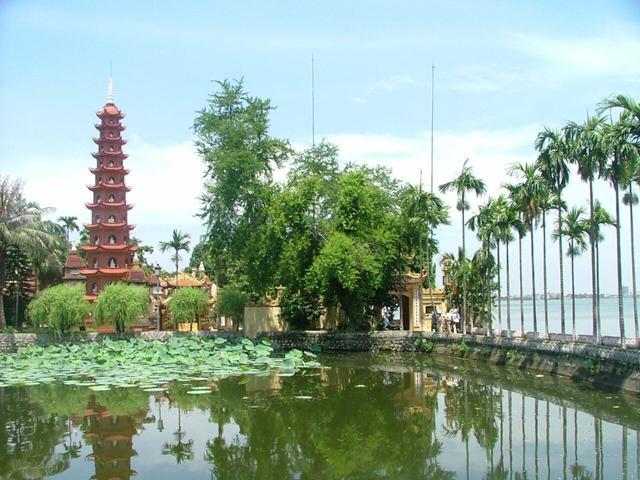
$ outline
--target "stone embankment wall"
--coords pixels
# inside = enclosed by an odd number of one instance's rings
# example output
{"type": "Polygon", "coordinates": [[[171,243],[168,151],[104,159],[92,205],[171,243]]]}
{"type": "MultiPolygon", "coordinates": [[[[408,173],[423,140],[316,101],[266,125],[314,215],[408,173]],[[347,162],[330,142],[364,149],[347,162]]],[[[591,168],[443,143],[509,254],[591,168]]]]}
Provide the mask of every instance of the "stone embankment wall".
{"type": "Polygon", "coordinates": [[[568,378],[602,384],[640,393],[640,350],[549,340],[496,337],[489,337],[478,335],[450,335],[427,332],[359,332],[355,333],[318,331],[294,332],[265,332],[264,337],[268,338],[278,347],[284,349],[296,348],[301,349],[317,348],[323,352],[354,352],[361,351],[384,352],[418,352],[435,356],[452,356],[466,358],[475,363],[490,363],[558,375],[568,378]]]}
{"type": "MultiPolygon", "coordinates": [[[[266,337],[278,348],[318,349],[323,352],[417,352],[421,354],[441,357],[452,356],[465,358],[477,364],[489,363],[503,365],[608,385],[634,392],[640,393],[640,350],[589,344],[536,339],[493,337],[477,335],[450,335],[425,332],[340,332],[318,331],[266,332],[259,337],[266,337]]],[[[151,340],[155,339],[164,341],[176,335],[192,335],[208,338],[237,336],[235,332],[210,332],[178,333],[170,331],[115,334],[89,333],[73,333],[59,340],[49,333],[28,333],[0,334],[0,352],[15,352],[19,347],[29,345],[49,345],[61,342],[82,343],[98,341],[105,338],[116,339],[141,338],[151,340]]]]}

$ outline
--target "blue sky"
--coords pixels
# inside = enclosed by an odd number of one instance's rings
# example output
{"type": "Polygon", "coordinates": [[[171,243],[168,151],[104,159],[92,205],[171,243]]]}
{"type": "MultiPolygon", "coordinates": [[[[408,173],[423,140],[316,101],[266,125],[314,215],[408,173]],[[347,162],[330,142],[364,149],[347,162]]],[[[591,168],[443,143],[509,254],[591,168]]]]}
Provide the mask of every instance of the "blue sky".
{"type": "MultiPolygon", "coordinates": [[[[325,2],[183,2],[178,9],[170,2],[52,2],[4,0],[0,6],[0,172],[25,179],[27,194],[62,215],[75,215],[85,222],[90,217],[83,204],[90,196],[84,185],[90,182],[95,116],[104,100],[112,60],[116,102],[126,115],[132,203],[136,205],[129,218],[138,225],[135,234],[154,246],[176,227],[200,236],[197,197],[200,191],[200,163],[193,151],[191,123],[214,87],[213,80],[243,77],[251,94],[271,98],[277,109],[272,116],[272,132],[302,148],[310,143],[310,57],[314,54],[316,77],[316,134],[340,145],[342,160],[390,166],[397,177],[414,182],[428,169],[431,63],[436,65],[435,139],[436,185],[449,179],[468,156],[495,196],[510,162],[534,160],[533,139],[542,126],[559,127],[568,120],[582,120],[603,97],[620,92],[640,97],[640,5],[635,0],[580,1],[325,2]]],[[[454,225],[438,233],[444,250],[453,251],[459,242],[458,216],[452,215],[454,225]]],[[[586,187],[576,182],[567,192],[571,202],[584,205],[586,187]]],[[[578,291],[588,290],[587,256],[579,263],[578,291]]],[[[612,209],[611,192],[604,183],[597,185],[597,196],[612,209]]],[[[156,255],[156,259],[169,266],[168,256],[156,255]]]]}

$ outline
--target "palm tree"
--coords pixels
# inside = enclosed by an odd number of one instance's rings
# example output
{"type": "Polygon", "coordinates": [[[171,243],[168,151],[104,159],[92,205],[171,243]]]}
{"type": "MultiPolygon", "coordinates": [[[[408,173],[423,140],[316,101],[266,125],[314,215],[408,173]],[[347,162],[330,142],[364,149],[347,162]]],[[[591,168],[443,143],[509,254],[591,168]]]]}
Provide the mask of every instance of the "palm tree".
{"type": "MultiPolygon", "coordinates": [[[[511,338],[511,334],[510,273],[509,244],[514,239],[513,234],[514,229],[518,234],[521,239],[525,229],[524,224],[519,217],[519,213],[516,206],[511,203],[501,194],[496,200],[494,204],[495,218],[495,234],[498,242],[502,241],[505,245],[506,261],[506,281],[507,313],[507,336],[511,338]]],[[[499,289],[498,297],[500,300],[500,284],[498,281],[499,289]]]]}
{"type": "MultiPolygon", "coordinates": [[[[540,173],[547,182],[548,186],[551,191],[557,198],[557,211],[558,217],[557,222],[558,226],[562,224],[562,192],[568,183],[569,179],[569,170],[567,164],[567,160],[569,157],[569,142],[560,132],[546,128],[539,133],[535,142],[535,147],[539,154],[537,161],[537,165],[540,173]]],[[[559,267],[561,318],[561,334],[565,334],[564,280],[563,248],[562,243],[562,234],[558,236],[559,254],[559,267]]]]}
{"type": "Polygon", "coordinates": [[[172,239],[167,242],[160,242],[160,249],[163,253],[172,248],[175,252],[172,259],[175,261],[176,277],[176,287],[178,282],[179,264],[180,259],[179,252],[181,251],[190,252],[190,235],[187,233],[183,233],[178,230],[174,229],[172,233],[172,239]]]}
{"type": "Polygon", "coordinates": [[[622,287],[621,239],[620,238],[620,186],[625,186],[629,180],[630,162],[638,156],[637,146],[633,144],[632,139],[633,132],[630,125],[621,120],[617,122],[605,124],[603,136],[605,147],[609,160],[604,168],[603,175],[613,186],[615,197],[616,239],[618,302],[618,315],[621,347],[626,348],[626,341],[622,287]]]}
{"type": "MultiPolygon", "coordinates": [[[[534,226],[537,222],[541,211],[541,204],[547,196],[548,190],[544,180],[541,176],[536,164],[525,164],[519,163],[512,166],[509,171],[509,175],[516,176],[520,179],[520,183],[513,185],[512,184],[504,185],[510,193],[513,203],[517,205],[522,217],[526,229],[530,231],[532,291],[533,322],[534,332],[538,333],[537,322],[536,293],[535,260],[535,245],[533,232],[534,226]]],[[[545,333],[548,334],[548,325],[545,323],[545,333]]],[[[524,335],[524,325],[521,318],[521,325],[524,335]]]]}
{"type": "MultiPolygon", "coordinates": [[[[600,117],[589,117],[582,125],[571,121],[565,128],[565,136],[571,139],[570,144],[572,148],[571,161],[577,165],[578,173],[583,181],[588,182],[589,190],[589,225],[593,226],[594,204],[593,181],[599,177],[606,161],[602,146],[602,137],[601,132],[605,121],[600,117]]],[[[593,337],[599,344],[599,333],[600,329],[598,323],[596,289],[595,242],[595,236],[590,234],[589,239],[591,258],[592,308],[592,317],[593,337]]]]}
{"type": "MultiPolygon", "coordinates": [[[[60,227],[51,221],[42,220],[42,216],[47,213],[50,209],[42,208],[36,203],[27,201],[23,196],[23,183],[18,180],[12,181],[7,177],[0,177],[0,293],[6,287],[5,257],[10,246],[15,246],[25,254],[34,264],[34,260],[47,261],[52,267],[54,262],[59,267],[57,258],[52,258],[59,249],[60,239],[60,227]]],[[[6,328],[6,322],[4,312],[3,296],[0,294],[0,328],[6,328]]]]}
{"type": "MultiPolygon", "coordinates": [[[[441,192],[455,191],[458,196],[457,209],[461,211],[462,217],[461,228],[462,226],[462,254],[466,259],[465,224],[465,212],[469,209],[469,205],[466,199],[467,192],[473,192],[478,196],[483,195],[486,191],[486,185],[482,180],[474,176],[472,171],[472,167],[468,165],[469,159],[465,159],[461,170],[457,177],[452,180],[439,186],[441,192]]],[[[462,322],[463,334],[466,333],[467,310],[466,305],[466,280],[463,280],[463,320],[462,322]]]]}
{"type": "MultiPolygon", "coordinates": [[[[640,346],[639,340],[637,302],[636,280],[635,257],[635,248],[633,207],[638,204],[638,197],[632,190],[633,181],[628,181],[628,191],[623,196],[622,202],[629,207],[630,227],[631,260],[632,284],[634,327],[635,342],[636,346],[640,346]]],[[[634,167],[636,169],[640,169],[640,166],[636,160],[634,167]]]]}
{"type": "Polygon", "coordinates": [[[78,218],[74,216],[62,216],[58,218],[58,222],[60,222],[66,233],[67,239],[67,243],[70,244],[70,235],[72,231],[79,231],[79,227],[77,223],[78,218]]]}
{"type": "Polygon", "coordinates": [[[600,301],[600,272],[599,249],[599,245],[604,239],[602,232],[602,227],[607,226],[615,226],[616,224],[614,219],[602,206],[600,202],[597,199],[594,203],[594,212],[593,219],[589,219],[590,224],[587,231],[588,235],[593,236],[593,241],[595,246],[596,262],[596,287],[598,326],[597,337],[601,338],[600,301]]]}
{"type": "Polygon", "coordinates": [[[589,223],[584,220],[583,216],[585,212],[581,206],[580,208],[572,207],[563,219],[563,223],[557,226],[556,230],[553,235],[555,239],[562,235],[568,239],[569,245],[566,253],[570,258],[571,263],[572,313],[572,332],[574,341],[577,339],[575,321],[575,286],[574,263],[575,256],[580,255],[586,248],[585,236],[589,227],[589,223]]]}

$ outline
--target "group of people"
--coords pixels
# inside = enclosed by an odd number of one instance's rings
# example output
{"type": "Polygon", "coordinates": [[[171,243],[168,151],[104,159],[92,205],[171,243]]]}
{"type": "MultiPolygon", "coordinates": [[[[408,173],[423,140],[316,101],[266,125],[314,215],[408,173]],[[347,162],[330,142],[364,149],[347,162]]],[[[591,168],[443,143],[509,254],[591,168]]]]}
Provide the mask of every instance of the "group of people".
{"type": "Polygon", "coordinates": [[[453,308],[445,314],[443,316],[440,309],[435,309],[432,314],[431,320],[432,326],[432,331],[443,333],[460,333],[460,327],[461,317],[457,308],[453,308]]]}

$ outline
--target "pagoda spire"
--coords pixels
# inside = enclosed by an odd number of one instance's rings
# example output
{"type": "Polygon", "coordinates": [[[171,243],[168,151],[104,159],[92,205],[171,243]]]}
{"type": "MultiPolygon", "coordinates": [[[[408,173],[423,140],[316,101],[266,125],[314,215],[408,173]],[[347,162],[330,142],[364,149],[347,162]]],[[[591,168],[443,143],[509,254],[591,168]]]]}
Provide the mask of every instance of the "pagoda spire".
{"type": "Polygon", "coordinates": [[[110,77],[109,80],[107,98],[107,104],[114,104],[114,99],[113,84],[112,77],[110,77]]]}

